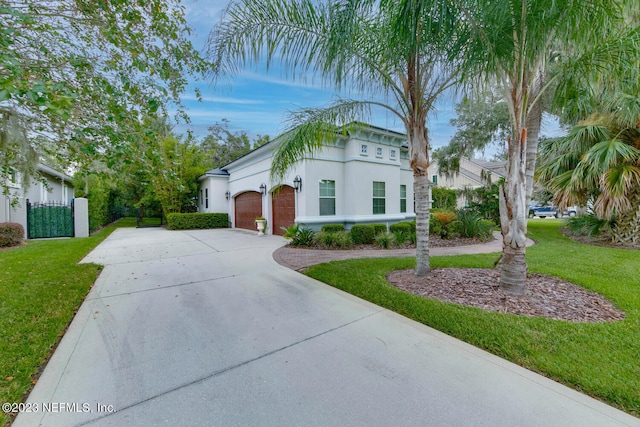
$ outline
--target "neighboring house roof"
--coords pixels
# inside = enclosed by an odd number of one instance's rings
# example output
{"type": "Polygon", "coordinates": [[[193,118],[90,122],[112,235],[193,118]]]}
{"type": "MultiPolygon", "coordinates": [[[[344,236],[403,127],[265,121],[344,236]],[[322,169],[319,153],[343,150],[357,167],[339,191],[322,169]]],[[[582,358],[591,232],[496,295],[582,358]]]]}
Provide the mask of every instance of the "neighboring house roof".
{"type": "Polygon", "coordinates": [[[56,170],[44,164],[40,163],[38,163],[37,168],[39,172],[48,174],[57,178],[58,178],[67,183],[72,184],[72,177],[56,170]]]}
{"type": "Polygon", "coordinates": [[[216,168],[218,169],[213,169],[209,171],[205,172],[205,174],[199,177],[197,181],[201,181],[207,177],[212,176],[229,176],[229,174],[227,171],[220,168],[216,168]]]}
{"type": "Polygon", "coordinates": [[[469,159],[469,161],[478,165],[485,169],[490,171],[502,177],[506,178],[507,174],[507,169],[508,161],[489,161],[482,159],[469,159]]]}

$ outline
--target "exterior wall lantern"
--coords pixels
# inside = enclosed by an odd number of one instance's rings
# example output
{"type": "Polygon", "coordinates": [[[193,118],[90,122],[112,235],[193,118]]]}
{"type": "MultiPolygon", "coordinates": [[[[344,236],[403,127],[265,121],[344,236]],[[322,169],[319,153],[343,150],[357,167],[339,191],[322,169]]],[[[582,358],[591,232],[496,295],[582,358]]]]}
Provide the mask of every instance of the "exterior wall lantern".
{"type": "Polygon", "coordinates": [[[293,182],[294,184],[294,188],[296,192],[300,192],[302,189],[302,179],[299,175],[295,177],[293,182]]]}
{"type": "Polygon", "coordinates": [[[225,193],[226,200],[229,200],[230,198],[230,191],[227,190],[225,193]]]}
{"type": "Polygon", "coordinates": [[[262,196],[265,196],[267,191],[267,188],[265,183],[262,183],[259,188],[260,188],[260,193],[261,191],[262,196]]]}

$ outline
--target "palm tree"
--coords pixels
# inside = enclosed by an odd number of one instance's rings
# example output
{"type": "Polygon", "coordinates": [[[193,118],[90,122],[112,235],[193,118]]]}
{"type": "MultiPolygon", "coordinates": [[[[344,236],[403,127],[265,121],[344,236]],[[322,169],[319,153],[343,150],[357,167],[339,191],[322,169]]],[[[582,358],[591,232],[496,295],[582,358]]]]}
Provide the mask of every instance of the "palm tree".
{"type": "Polygon", "coordinates": [[[606,89],[599,93],[601,111],[594,113],[573,127],[567,136],[555,140],[545,141],[541,147],[541,165],[537,173],[540,182],[555,193],[554,201],[562,207],[575,204],[584,205],[589,201],[593,202],[593,210],[598,218],[613,221],[612,232],[614,242],[635,244],[640,242],[640,99],[637,95],[640,85],[637,75],[634,84],[629,83],[629,93],[606,94],[606,89]],[[602,99],[603,92],[609,99],[602,99]]]}
{"type": "Polygon", "coordinates": [[[322,4],[308,0],[239,0],[229,4],[222,22],[211,34],[208,44],[209,58],[219,66],[215,71],[218,77],[235,73],[240,67],[253,63],[278,61],[295,79],[308,73],[321,78],[323,82],[337,90],[346,89],[361,95],[363,99],[355,100],[339,99],[329,107],[302,110],[292,114],[288,126],[273,160],[272,179],[278,180],[301,159],[318,151],[324,142],[336,136],[336,125],[367,119],[373,106],[388,110],[404,124],[414,178],[417,242],[416,275],[425,275],[429,270],[429,182],[427,171],[430,162],[427,120],[437,98],[456,83],[458,67],[454,60],[458,41],[443,30],[456,24],[455,16],[448,7],[440,2],[392,1],[347,1],[322,4]]]}
{"type": "MultiPolygon", "coordinates": [[[[616,26],[611,24],[620,18],[618,0],[460,0],[451,2],[459,7],[464,28],[459,34],[467,46],[463,77],[468,86],[479,87],[496,83],[502,90],[508,105],[511,125],[511,137],[508,141],[508,171],[506,181],[500,192],[501,229],[504,241],[501,268],[501,288],[510,293],[525,294],[527,268],[525,256],[528,205],[531,189],[527,187],[527,175],[531,184],[536,161],[538,135],[542,111],[541,99],[555,84],[561,73],[550,79],[546,79],[549,57],[554,52],[582,57],[587,48],[602,42],[602,31],[616,26]]],[[[607,54],[601,52],[600,60],[607,54]]]]}

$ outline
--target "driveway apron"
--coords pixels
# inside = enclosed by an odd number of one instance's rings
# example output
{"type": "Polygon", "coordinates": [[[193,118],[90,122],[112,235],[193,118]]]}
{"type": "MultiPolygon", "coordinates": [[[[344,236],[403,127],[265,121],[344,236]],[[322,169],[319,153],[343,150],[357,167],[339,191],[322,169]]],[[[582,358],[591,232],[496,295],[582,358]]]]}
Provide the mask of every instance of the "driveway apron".
{"type": "Polygon", "coordinates": [[[336,425],[389,426],[640,426],[640,420],[554,382],[441,333],[335,289],[275,263],[271,253],[286,242],[282,238],[235,230],[171,231],[160,229],[118,229],[82,261],[106,265],[26,402],[39,411],[19,414],[14,426],[230,426],[336,425]]]}

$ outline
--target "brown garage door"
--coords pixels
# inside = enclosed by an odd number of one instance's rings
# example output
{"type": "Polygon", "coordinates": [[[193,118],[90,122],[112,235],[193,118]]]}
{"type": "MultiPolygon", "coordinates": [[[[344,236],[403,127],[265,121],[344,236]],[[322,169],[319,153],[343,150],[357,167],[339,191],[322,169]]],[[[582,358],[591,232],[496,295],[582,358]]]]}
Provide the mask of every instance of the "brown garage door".
{"type": "Polygon", "coordinates": [[[287,227],[294,224],[295,218],[295,193],[293,188],[289,186],[282,186],[279,191],[274,192],[272,201],[273,223],[273,234],[282,235],[284,233],[281,227],[287,227]]]}
{"type": "Polygon", "coordinates": [[[242,193],[235,197],[235,227],[245,229],[256,230],[255,220],[257,216],[262,216],[262,195],[258,192],[249,191],[249,192],[242,193]]]}

